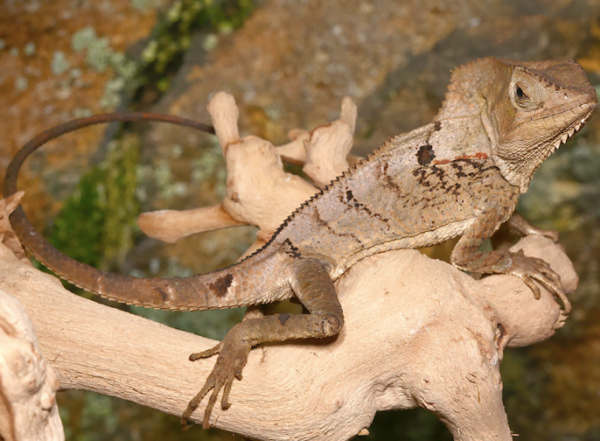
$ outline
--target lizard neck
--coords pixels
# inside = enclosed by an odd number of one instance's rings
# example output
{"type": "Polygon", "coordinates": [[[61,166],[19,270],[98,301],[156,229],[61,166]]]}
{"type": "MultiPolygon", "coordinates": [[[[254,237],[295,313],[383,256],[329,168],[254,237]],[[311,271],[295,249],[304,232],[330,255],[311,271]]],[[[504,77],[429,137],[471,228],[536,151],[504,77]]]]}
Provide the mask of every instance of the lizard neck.
{"type": "Polygon", "coordinates": [[[434,125],[438,124],[440,129],[434,132],[430,138],[430,142],[436,153],[436,159],[438,163],[442,163],[459,159],[487,159],[491,157],[492,151],[491,147],[492,143],[479,115],[473,116],[446,119],[432,123],[434,125]]]}
{"type": "Polygon", "coordinates": [[[443,164],[458,159],[489,159],[492,154],[492,142],[479,114],[463,117],[441,119],[402,135],[396,136],[382,146],[374,155],[396,149],[405,149],[410,146],[418,146],[422,148],[424,158],[418,158],[419,164],[423,165],[432,161],[436,164],[443,164]]]}

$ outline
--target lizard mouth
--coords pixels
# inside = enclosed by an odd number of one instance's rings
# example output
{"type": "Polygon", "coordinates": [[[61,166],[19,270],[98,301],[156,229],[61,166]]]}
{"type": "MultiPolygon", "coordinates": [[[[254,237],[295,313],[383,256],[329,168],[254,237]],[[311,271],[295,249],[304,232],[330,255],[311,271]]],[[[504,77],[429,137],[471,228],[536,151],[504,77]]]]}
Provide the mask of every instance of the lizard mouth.
{"type": "Polygon", "coordinates": [[[526,193],[532,176],[542,163],[555,151],[564,143],[582,128],[586,122],[590,119],[596,108],[596,101],[592,103],[586,103],[568,110],[580,116],[567,125],[565,130],[553,136],[549,136],[545,141],[530,146],[525,155],[511,155],[510,148],[501,149],[495,156],[497,164],[505,178],[510,183],[520,188],[521,193],[526,193]],[[502,156],[503,153],[507,155],[502,156]]]}
{"type": "Polygon", "coordinates": [[[574,122],[568,130],[559,137],[556,138],[551,144],[552,148],[551,152],[555,151],[563,144],[581,129],[589,120],[593,114],[596,106],[594,104],[593,106],[588,104],[586,107],[591,107],[585,116],[579,119],[574,122]]]}

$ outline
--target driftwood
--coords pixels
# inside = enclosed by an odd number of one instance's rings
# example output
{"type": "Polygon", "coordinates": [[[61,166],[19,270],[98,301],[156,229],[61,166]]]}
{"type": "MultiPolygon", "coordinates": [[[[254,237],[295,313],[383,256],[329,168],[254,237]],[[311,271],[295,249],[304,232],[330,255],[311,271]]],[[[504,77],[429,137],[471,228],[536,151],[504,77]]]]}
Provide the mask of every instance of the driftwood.
{"type": "MultiPolygon", "coordinates": [[[[499,368],[505,346],[524,346],[549,338],[566,320],[554,298],[542,288],[542,299],[535,300],[529,288],[514,276],[490,276],[477,281],[442,261],[432,260],[412,249],[375,255],[356,264],[336,283],[346,322],[339,336],[325,341],[307,341],[265,345],[252,351],[241,382],[235,382],[230,399],[233,404],[229,410],[214,409],[212,422],[215,426],[259,439],[278,440],[345,440],[357,434],[366,434],[376,411],[420,406],[435,412],[453,433],[455,440],[512,440],[502,402],[499,368]]],[[[8,247],[0,244],[0,288],[20,300],[35,327],[44,356],[57,371],[61,389],[80,388],[118,397],[179,416],[210,372],[215,359],[188,362],[188,354],[212,347],[216,342],[170,328],[76,296],[64,290],[56,279],[35,269],[15,257],[8,247]]],[[[302,158],[296,145],[278,149],[256,137],[239,138],[235,124],[237,112],[231,96],[216,94],[209,107],[224,152],[229,173],[227,197],[219,207],[188,212],[149,213],[139,221],[159,236],[175,223],[178,227],[171,240],[199,231],[244,223],[256,224],[260,228],[255,249],[291,210],[287,205],[297,205],[315,191],[314,186],[282,172],[281,155],[317,165],[308,174],[320,186],[336,168],[329,165],[320,167],[309,151],[323,147],[317,139],[328,139],[327,133],[314,136],[321,130],[353,130],[353,122],[346,118],[351,111],[344,113],[339,122],[309,132],[292,134],[292,144],[300,138],[307,152],[302,158]],[[196,216],[204,210],[210,216],[196,216]]],[[[516,245],[528,255],[545,258],[561,276],[567,292],[574,291],[578,278],[560,246],[541,236],[527,236],[516,245]]],[[[340,146],[330,163],[340,165],[348,152],[343,141],[340,146]]],[[[202,420],[203,404],[191,419],[202,420]]]]}
{"type": "MultiPolygon", "coordinates": [[[[23,307],[16,298],[0,288],[0,439],[7,441],[43,440],[52,441],[64,440],[64,434],[55,399],[55,393],[59,385],[56,373],[43,356],[34,329],[23,307]]],[[[24,268],[32,268],[20,244],[8,225],[8,213],[13,211],[23,196],[22,191],[5,200],[0,201],[0,258],[4,257],[9,261],[16,262],[24,268]]],[[[3,274],[0,270],[0,280],[3,280],[3,274]]]]}
{"type": "Polygon", "coordinates": [[[319,190],[301,177],[283,172],[282,157],[304,164],[303,170],[321,188],[349,167],[346,157],[351,149],[356,117],[356,105],[348,98],[343,99],[341,119],[308,132],[296,129],[289,133],[292,140],[289,144],[276,148],[270,142],[254,136],[240,138],[237,127],[238,109],[232,96],[218,92],[210,101],[208,108],[225,157],[227,170],[227,193],[222,203],[216,206],[184,211],[165,210],[142,214],[138,220],[139,226],[147,235],[171,243],[195,233],[238,225],[250,224],[258,227],[257,241],[244,255],[249,254],[264,245],[289,214],[319,190]]]}

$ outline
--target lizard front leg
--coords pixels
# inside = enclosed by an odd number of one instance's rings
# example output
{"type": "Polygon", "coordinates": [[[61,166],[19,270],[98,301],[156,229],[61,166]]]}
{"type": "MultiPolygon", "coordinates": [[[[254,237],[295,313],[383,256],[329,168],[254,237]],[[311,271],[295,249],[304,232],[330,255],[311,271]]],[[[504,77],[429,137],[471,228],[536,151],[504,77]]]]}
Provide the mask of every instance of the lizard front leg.
{"type": "Polygon", "coordinates": [[[488,252],[478,251],[483,242],[494,233],[502,221],[503,213],[491,209],[477,217],[474,223],[463,235],[453,250],[450,261],[458,268],[472,272],[488,274],[492,273],[514,275],[522,279],[533,292],[536,299],[540,297],[540,291],[534,280],[540,282],[560,299],[564,307],[564,315],[568,314],[571,309],[571,305],[562,287],[559,275],[551,269],[548,263],[541,259],[525,256],[522,250],[516,253],[505,250],[496,250],[488,252]]]}
{"type": "Polygon", "coordinates": [[[233,327],[221,343],[206,351],[190,355],[192,361],[219,354],[216,364],[200,392],[191,400],[182,417],[181,424],[187,428],[187,421],[207,393],[212,390],[205,412],[202,426],[205,430],[210,427],[210,416],[219,393],[223,388],[222,408],[227,409],[230,405],[228,399],[234,379],[242,380],[242,372],[251,348],[261,343],[308,338],[323,338],[336,335],[343,325],[343,313],[332,280],[320,261],[312,259],[298,259],[292,265],[289,283],[296,296],[309,312],[309,314],[281,314],[247,319],[233,327]]]}

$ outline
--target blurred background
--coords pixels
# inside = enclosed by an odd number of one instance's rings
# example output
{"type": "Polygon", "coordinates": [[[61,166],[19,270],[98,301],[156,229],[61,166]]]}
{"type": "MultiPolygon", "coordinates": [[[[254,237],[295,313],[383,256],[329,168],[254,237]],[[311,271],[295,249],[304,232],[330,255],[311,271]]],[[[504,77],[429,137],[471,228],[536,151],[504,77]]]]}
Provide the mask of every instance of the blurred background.
{"type": "MultiPolygon", "coordinates": [[[[255,134],[278,144],[286,142],[287,132],[295,127],[310,129],[338,116],[342,97],[348,94],[358,105],[359,113],[354,154],[366,154],[390,136],[428,123],[441,105],[451,69],[477,57],[494,56],[523,60],[574,59],[584,67],[593,85],[600,85],[600,0],[459,0],[455,1],[389,0],[0,0],[0,170],[4,170],[17,149],[40,131],[73,118],[118,110],[152,110],[209,122],[206,105],[211,94],[222,89],[234,95],[239,106],[241,134],[255,134]]],[[[218,203],[225,193],[225,169],[216,139],[186,129],[157,125],[96,126],[67,136],[50,144],[29,160],[19,184],[27,193],[23,204],[30,218],[51,242],[69,255],[96,267],[139,276],[185,276],[230,265],[253,240],[254,229],[245,227],[191,237],[172,246],[142,236],[134,223],[139,212],[166,208],[185,209],[218,203]]],[[[574,308],[568,323],[549,341],[527,348],[507,350],[502,366],[505,402],[511,429],[524,440],[599,441],[600,429],[600,118],[594,117],[583,131],[544,163],[518,210],[539,227],[558,230],[581,279],[580,287],[571,297],[574,308]]],[[[57,396],[68,440],[230,440],[234,436],[217,430],[180,432],[178,418],[115,399],[82,391],[68,391],[57,396]]],[[[367,440],[451,440],[451,436],[435,416],[423,410],[378,413],[367,440]]],[[[212,338],[221,338],[244,313],[238,310],[195,313],[173,313],[116,305],[122,309],[212,338]]],[[[452,244],[428,251],[429,255],[444,256],[452,244]]],[[[196,391],[181,391],[191,397],[196,391]]]]}

